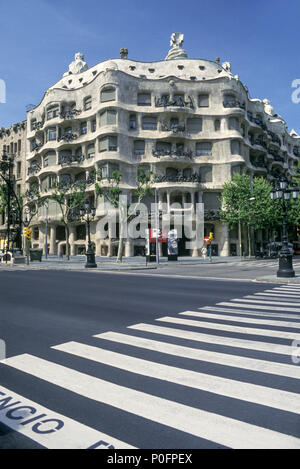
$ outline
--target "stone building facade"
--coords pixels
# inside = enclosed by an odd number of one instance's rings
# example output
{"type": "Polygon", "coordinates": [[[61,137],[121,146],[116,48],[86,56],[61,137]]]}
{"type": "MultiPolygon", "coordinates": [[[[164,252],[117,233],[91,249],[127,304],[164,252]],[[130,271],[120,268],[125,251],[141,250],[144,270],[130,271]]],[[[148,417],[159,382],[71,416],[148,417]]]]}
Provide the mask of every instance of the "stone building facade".
{"type": "MultiPolygon", "coordinates": [[[[234,172],[246,173],[252,176],[263,176],[271,180],[283,173],[292,177],[300,155],[300,138],[295,131],[289,132],[284,120],[275,113],[268,100],[251,99],[247,88],[231,70],[231,63],[189,58],[182,47],[183,35],[174,32],[171,41],[171,48],[165,60],[148,63],[130,60],[126,49],[121,49],[121,58],[105,61],[89,68],[82,54],[78,53],[61,80],[47,90],[40,104],[28,112],[26,131],[26,155],[20,153],[26,168],[26,178],[21,181],[26,184],[28,197],[33,187],[39,187],[46,195],[53,181],[85,182],[87,196],[97,209],[95,220],[92,224],[92,238],[98,255],[116,255],[117,240],[109,236],[101,238],[96,225],[103,215],[101,203],[95,192],[95,175],[100,169],[105,180],[116,168],[122,173],[121,190],[133,201],[138,168],[150,169],[155,176],[155,187],[160,206],[167,206],[162,217],[172,217],[173,202],[189,204],[191,217],[196,218],[195,204],[203,202],[205,210],[204,235],[214,231],[213,253],[223,256],[239,253],[237,235],[228,231],[228,227],[218,220],[219,199],[224,182],[230,181],[234,172]]],[[[48,207],[49,249],[51,254],[59,253],[64,247],[65,241],[58,208],[54,203],[48,207]]],[[[85,252],[87,241],[84,223],[77,219],[71,225],[70,235],[71,255],[85,252]]],[[[34,245],[45,246],[45,208],[34,220],[34,245]]],[[[145,243],[144,234],[138,239],[126,239],[125,256],[138,255],[145,243]]],[[[198,256],[199,250],[188,250],[181,242],[178,254],[198,256]]],[[[7,135],[3,140],[3,145],[12,145],[7,135]]]]}
{"type": "MultiPolygon", "coordinates": [[[[13,159],[13,168],[12,172],[13,178],[13,187],[16,194],[20,195],[26,193],[26,159],[27,137],[27,123],[25,121],[15,124],[8,128],[0,128],[0,156],[5,155],[13,159]]],[[[7,214],[5,211],[0,214],[0,249],[4,248],[7,229],[7,214]]]]}

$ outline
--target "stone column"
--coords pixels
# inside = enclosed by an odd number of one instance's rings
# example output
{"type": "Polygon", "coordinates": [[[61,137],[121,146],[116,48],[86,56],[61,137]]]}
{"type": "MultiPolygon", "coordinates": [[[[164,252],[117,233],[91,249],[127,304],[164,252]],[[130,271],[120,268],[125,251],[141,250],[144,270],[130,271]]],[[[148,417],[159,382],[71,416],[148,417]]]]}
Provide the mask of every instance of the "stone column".
{"type": "Polygon", "coordinates": [[[127,239],[125,242],[125,257],[132,257],[134,255],[133,248],[133,240],[132,240],[128,238],[127,239]]]}
{"type": "Polygon", "coordinates": [[[170,197],[171,193],[170,190],[167,190],[167,212],[170,213],[170,197]]]}
{"type": "Polygon", "coordinates": [[[229,229],[227,224],[218,225],[220,226],[220,232],[221,238],[219,241],[219,245],[222,245],[222,249],[220,251],[220,256],[229,256],[230,254],[230,244],[229,233],[229,229]]]}
{"type": "Polygon", "coordinates": [[[56,254],[56,226],[54,225],[50,225],[50,247],[49,254],[52,255],[56,254]]]}
{"type": "Polygon", "coordinates": [[[44,225],[40,225],[39,228],[39,241],[38,239],[39,244],[39,248],[42,249],[43,249],[43,253],[45,254],[45,227],[44,225]]]}
{"type": "Polygon", "coordinates": [[[70,226],[69,229],[69,233],[70,233],[69,237],[70,251],[70,255],[73,256],[76,254],[75,249],[75,245],[76,231],[76,227],[74,226],[70,226]]]}
{"type": "Polygon", "coordinates": [[[196,213],[195,212],[195,192],[193,191],[191,191],[191,200],[192,214],[196,213]]]}

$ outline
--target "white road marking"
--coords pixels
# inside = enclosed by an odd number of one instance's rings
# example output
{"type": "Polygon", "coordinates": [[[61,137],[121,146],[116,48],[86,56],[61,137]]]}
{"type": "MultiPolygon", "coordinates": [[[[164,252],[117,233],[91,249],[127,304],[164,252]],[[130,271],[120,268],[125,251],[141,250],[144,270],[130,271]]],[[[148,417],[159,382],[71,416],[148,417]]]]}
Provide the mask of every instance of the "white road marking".
{"type": "Polygon", "coordinates": [[[243,382],[184,369],[168,365],[158,363],[130,356],[73,341],[52,347],[53,349],[68,353],[76,356],[141,375],[166,381],[184,386],[225,396],[290,412],[296,413],[300,413],[300,396],[294,393],[243,382]]]}
{"type": "Polygon", "coordinates": [[[209,322],[190,320],[183,319],[175,317],[166,317],[168,316],[156,319],[156,321],[160,321],[165,322],[183,325],[208,329],[212,329],[214,331],[223,331],[234,332],[243,334],[258,335],[266,337],[284,338],[293,340],[300,339],[300,334],[288,332],[267,329],[249,328],[238,326],[219,324],[213,322],[209,322]]]}
{"type": "MultiPolygon", "coordinates": [[[[297,306],[297,304],[295,303],[284,301],[276,301],[257,299],[251,299],[235,298],[237,299],[232,299],[230,300],[236,302],[240,302],[255,303],[253,304],[259,303],[269,305],[288,306],[297,306]]],[[[300,303],[297,310],[299,313],[300,311],[300,303]]],[[[281,308],[284,309],[286,308],[281,308]]]]}
{"type": "MultiPolygon", "coordinates": [[[[271,299],[273,297],[275,297],[279,299],[284,298],[294,299],[295,301],[299,301],[300,297],[300,295],[289,294],[285,293],[256,293],[254,294],[256,297],[259,296],[266,298],[267,297],[271,299]]],[[[251,297],[253,296],[248,296],[251,297]]],[[[248,297],[247,295],[246,297],[248,297]]]]}
{"type": "Polygon", "coordinates": [[[300,448],[300,439],[258,426],[181,404],[108,382],[63,366],[30,355],[24,354],[6,360],[6,365],[12,367],[90,399],[103,403],[161,424],[220,444],[228,447],[245,449],[249,448],[288,449],[300,448]]]}
{"type": "Polygon", "coordinates": [[[200,361],[219,364],[232,367],[282,376],[299,379],[300,377],[300,369],[294,365],[280,363],[234,355],[192,348],[154,340],[113,332],[107,332],[93,336],[102,340],[106,340],[149,350],[178,357],[187,358],[200,361]]]}
{"type": "Polygon", "coordinates": [[[282,307],[274,306],[270,306],[258,304],[255,305],[247,303],[247,304],[242,303],[226,302],[221,302],[216,304],[219,306],[226,306],[243,308],[247,308],[261,310],[268,310],[277,311],[292,312],[290,313],[296,312],[300,312],[299,308],[282,307]]]}
{"type": "Polygon", "coordinates": [[[300,315],[292,314],[271,313],[263,311],[243,310],[244,309],[239,310],[239,309],[230,308],[215,306],[207,306],[198,308],[200,310],[204,310],[220,312],[227,312],[232,314],[241,315],[254,316],[259,318],[260,317],[264,318],[269,317],[277,318],[294,319],[300,319],[300,315]]]}
{"type": "Polygon", "coordinates": [[[189,311],[179,313],[180,315],[207,318],[218,319],[226,321],[243,323],[261,325],[266,325],[283,327],[299,329],[300,333],[300,323],[281,321],[268,320],[260,318],[246,318],[238,316],[233,317],[226,315],[189,311]]]}
{"type": "MultiPolygon", "coordinates": [[[[17,432],[22,434],[46,448],[51,449],[86,449],[98,443],[100,449],[107,449],[111,444],[114,448],[123,449],[135,449],[135,447],[131,446],[104,433],[100,432],[81,423],[51,410],[16,393],[0,385],[0,422],[17,432]]],[[[5,365],[7,360],[1,362],[5,365]]]]}
{"type": "Polygon", "coordinates": [[[174,337],[201,342],[240,348],[274,353],[291,356],[292,350],[291,346],[282,345],[271,343],[267,343],[246,339],[240,339],[228,337],[217,336],[179,329],[171,328],[141,323],[127,327],[131,329],[174,337]]]}
{"type": "Polygon", "coordinates": [[[279,288],[275,288],[271,290],[266,290],[264,291],[268,293],[279,294],[286,294],[293,297],[297,298],[299,297],[299,293],[298,291],[282,289],[279,288]]]}

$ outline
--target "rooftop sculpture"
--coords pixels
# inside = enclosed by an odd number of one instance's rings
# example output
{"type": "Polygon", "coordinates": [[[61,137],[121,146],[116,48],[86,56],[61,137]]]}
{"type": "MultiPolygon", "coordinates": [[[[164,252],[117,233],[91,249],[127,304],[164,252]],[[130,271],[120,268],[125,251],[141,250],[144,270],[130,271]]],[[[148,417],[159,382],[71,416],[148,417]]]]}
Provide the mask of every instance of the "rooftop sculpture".
{"type": "Polygon", "coordinates": [[[63,75],[64,77],[72,74],[76,75],[85,71],[89,68],[87,64],[84,60],[84,54],[83,54],[80,52],[79,52],[75,54],[75,59],[69,66],[69,71],[67,72],[63,75]]]}
{"type": "Polygon", "coordinates": [[[170,44],[172,48],[170,49],[168,54],[165,60],[170,60],[177,59],[188,58],[186,51],[182,48],[182,45],[184,41],[184,34],[178,32],[174,32],[171,36],[170,44]]]}

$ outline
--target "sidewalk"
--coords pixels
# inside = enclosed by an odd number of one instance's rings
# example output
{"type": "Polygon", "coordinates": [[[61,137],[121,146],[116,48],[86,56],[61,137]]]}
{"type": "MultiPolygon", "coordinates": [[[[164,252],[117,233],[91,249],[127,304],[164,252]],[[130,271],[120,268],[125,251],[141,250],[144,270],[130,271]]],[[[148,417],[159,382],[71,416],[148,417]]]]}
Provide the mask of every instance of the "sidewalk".
{"type": "MultiPolygon", "coordinates": [[[[170,261],[165,257],[159,259],[159,265],[157,266],[156,262],[146,263],[146,258],[141,256],[137,257],[123,258],[122,263],[116,263],[116,257],[103,257],[97,256],[96,258],[97,268],[87,269],[91,271],[104,270],[136,270],[155,269],[167,266],[176,268],[176,266],[187,265],[222,264],[232,262],[236,263],[249,261],[249,259],[242,259],[239,257],[227,257],[213,256],[211,262],[209,258],[204,259],[200,257],[179,257],[177,261],[170,261]]],[[[48,256],[47,260],[43,255],[42,262],[36,261],[30,262],[30,264],[17,264],[13,265],[2,263],[0,263],[0,271],[8,269],[33,270],[85,270],[86,256],[72,256],[68,262],[65,257],[61,258],[57,256],[48,256]]]]}
{"type": "Polygon", "coordinates": [[[300,284],[300,276],[291,277],[291,278],[278,277],[274,275],[270,275],[268,276],[264,276],[256,278],[255,281],[258,282],[274,283],[283,284],[281,283],[290,284],[300,284]]]}

